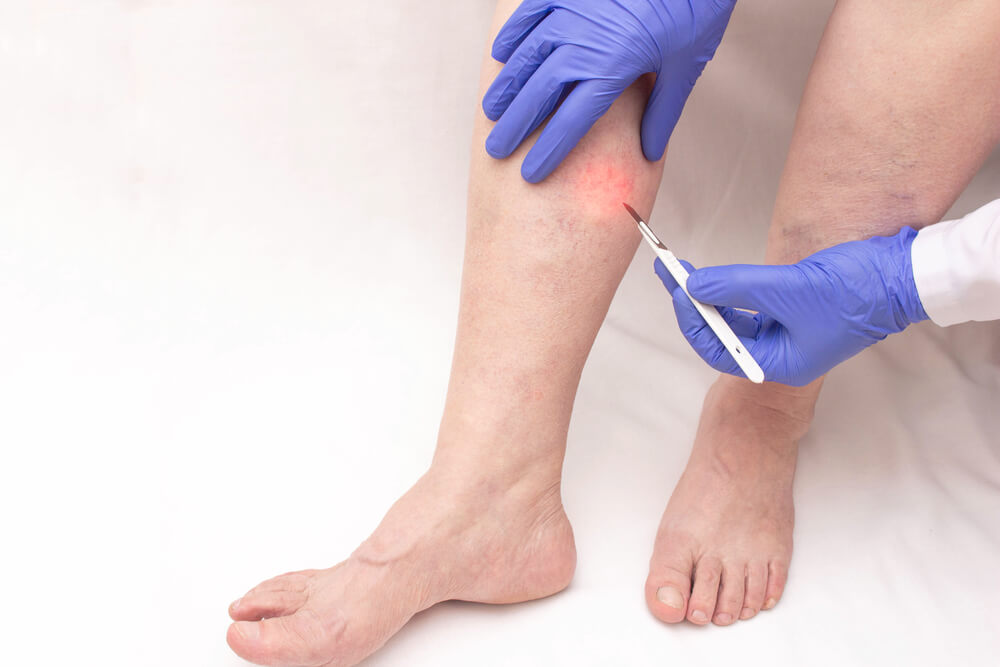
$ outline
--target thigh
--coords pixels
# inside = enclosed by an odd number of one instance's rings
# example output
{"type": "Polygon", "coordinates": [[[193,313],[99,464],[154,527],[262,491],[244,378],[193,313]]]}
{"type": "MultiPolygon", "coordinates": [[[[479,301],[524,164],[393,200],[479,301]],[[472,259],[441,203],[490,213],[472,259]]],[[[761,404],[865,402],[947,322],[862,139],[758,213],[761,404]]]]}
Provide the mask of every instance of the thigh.
{"type": "Polygon", "coordinates": [[[939,221],[1000,139],[1000,2],[989,0],[918,2],[911,0],[842,0],[836,5],[818,49],[800,108],[778,196],[769,246],[770,261],[790,261],[827,244],[894,231],[904,224],[918,226],[939,221]]]}

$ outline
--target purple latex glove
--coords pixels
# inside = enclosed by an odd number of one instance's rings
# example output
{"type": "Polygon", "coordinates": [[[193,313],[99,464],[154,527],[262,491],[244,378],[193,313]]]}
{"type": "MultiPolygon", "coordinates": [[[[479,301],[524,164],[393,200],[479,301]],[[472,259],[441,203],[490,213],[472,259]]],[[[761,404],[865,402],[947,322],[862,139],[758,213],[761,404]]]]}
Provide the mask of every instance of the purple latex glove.
{"type": "Polygon", "coordinates": [[[506,64],[485,95],[482,106],[488,118],[498,122],[485,142],[488,154],[499,159],[509,157],[559,104],[558,110],[524,160],[521,175],[533,184],[547,177],[628,86],[645,73],[658,74],[642,123],[641,137],[644,154],[651,161],[659,160],[692,88],[723,36],[736,0],[525,0],[501,29],[493,45],[493,58],[506,64]]]}
{"type": "MultiPolygon", "coordinates": [[[[693,270],[686,285],[693,298],[715,305],[764,371],[766,380],[796,386],[806,385],[862,350],[913,323],[927,319],[914,282],[911,261],[911,247],[917,231],[905,226],[897,235],[844,243],[818,252],[795,264],[778,266],[732,265],[693,270]]],[[[743,373],[658,259],[654,269],[672,295],[680,329],[697,353],[716,370],[743,377],[743,373]]]]}

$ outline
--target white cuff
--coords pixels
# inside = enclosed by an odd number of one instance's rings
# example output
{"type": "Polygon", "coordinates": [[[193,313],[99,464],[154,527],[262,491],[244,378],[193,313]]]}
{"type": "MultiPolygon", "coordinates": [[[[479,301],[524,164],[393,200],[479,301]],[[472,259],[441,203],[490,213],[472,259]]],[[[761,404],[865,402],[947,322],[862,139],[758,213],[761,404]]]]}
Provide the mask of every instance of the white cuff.
{"type": "Polygon", "coordinates": [[[972,320],[983,321],[1000,319],[1000,200],[996,200],[961,219],[935,224],[922,229],[913,241],[911,255],[915,285],[925,312],[937,325],[946,326],[972,320]]]}

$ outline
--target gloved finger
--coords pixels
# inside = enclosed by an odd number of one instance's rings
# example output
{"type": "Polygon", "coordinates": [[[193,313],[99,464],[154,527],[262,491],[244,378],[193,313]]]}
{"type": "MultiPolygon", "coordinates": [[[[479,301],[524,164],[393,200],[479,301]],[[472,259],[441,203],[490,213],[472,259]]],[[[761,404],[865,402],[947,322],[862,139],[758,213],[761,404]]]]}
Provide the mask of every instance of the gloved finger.
{"type": "MultiPolygon", "coordinates": [[[[524,160],[521,172],[524,179],[531,183],[538,183],[550,175],[595,123],[611,106],[631,82],[624,84],[598,79],[589,79],[578,83],[558,109],[524,160]]],[[[563,47],[558,53],[573,47],[563,47]]]]}
{"type": "MultiPolygon", "coordinates": [[[[738,337],[755,341],[761,331],[763,317],[758,313],[726,307],[717,307],[709,305],[717,310],[722,316],[724,320],[738,337]]],[[[668,285],[665,279],[664,284],[671,291],[671,295],[680,294],[687,300],[689,299],[682,290],[674,292],[680,288],[669,273],[666,274],[673,286],[668,285]]]]}
{"type": "MultiPolygon", "coordinates": [[[[759,314],[727,307],[717,309],[738,337],[756,338],[761,328],[761,318],[759,314]]],[[[654,262],[654,270],[666,288],[672,295],[679,286],[677,282],[658,257],[654,262]]],[[[678,260],[690,274],[696,269],[688,262],[684,260],[678,260]]],[[[688,296],[684,295],[685,301],[688,296]]]]}
{"type": "Polygon", "coordinates": [[[742,310],[726,307],[722,307],[717,309],[733,331],[738,337],[748,339],[756,339],[761,329],[762,323],[762,316],[758,313],[754,313],[742,310]]]}
{"type": "Polygon", "coordinates": [[[559,32],[546,29],[546,22],[552,20],[551,15],[535,29],[513,53],[501,71],[494,80],[484,96],[482,105],[486,116],[493,121],[498,120],[544,61],[548,58],[559,44],[552,37],[559,32]]]}
{"type": "MultiPolygon", "coordinates": [[[[672,292],[675,314],[682,333],[699,356],[715,370],[741,377],[745,376],[731,355],[692,304],[682,289],[679,287],[672,292]]],[[[752,340],[743,340],[748,350],[752,340]]]]}
{"type": "MultiPolygon", "coordinates": [[[[660,259],[656,258],[654,262],[654,270],[667,290],[672,293],[678,286],[677,282],[660,259]]],[[[684,260],[679,260],[682,265],[689,273],[693,272],[695,269],[690,263],[684,260]]]]}
{"type": "Polygon", "coordinates": [[[510,57],[532,31],[548,14],[551,10],[551,2],[547,0],[525,0],[514,12],[503,25],[493,43],[491,52],[494,59],[500,62],[506,63],[510,57]]]}
{"type": "Polygon", "coordinates": [[[561,49],[557,49],[550,57],[546,59],[517,95],[500,118],[486,140],[486,150],[493,158],[502,159],[510,156],[517,148],[553,111],[570,81],[565,80],[564,56],[561,49]]]}
{"type": "Polygon", "coordinates": [[[671,72],[662,70],[658,75],[644,113],[641,128],[641,141],[644,154],[648,160],[655,162],[662,158],[671,135],[677,123],[694,83],[685,78],[680,81],[670,81],[671,72]]]}
{"type": "Polygon", "coordinates": [[[688,280],[687,287],[690,293],[700,301],[717,305],[725,305],[758,311],[782,320],[807,280],[795,265],[772,266],[768,265],[730,265],[702,268],[692,273],[688,280]]]}

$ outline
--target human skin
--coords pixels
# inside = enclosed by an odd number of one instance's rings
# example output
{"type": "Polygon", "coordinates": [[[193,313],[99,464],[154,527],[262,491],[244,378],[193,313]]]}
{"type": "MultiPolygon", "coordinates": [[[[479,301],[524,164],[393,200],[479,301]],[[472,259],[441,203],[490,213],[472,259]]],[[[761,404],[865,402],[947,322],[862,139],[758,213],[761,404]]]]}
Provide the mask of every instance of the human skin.
{"type": "MultiPolygon", "coordinates": [[[[649,163],[642,154],[638,130],[651,85],[645,78],[627,90],[553,175],[537,186],[523,181],[519,166],[533,139],[506,161],[491,159],[482,148],[492,125],[479,109],[473,135],[466,242],[458,328],[450,382],[435,455],[427,473],[392,507],[376,530],[347,560],[330,569],[290,573],[262,583],[231,606],[227,641],[237,654],[255,663],[274,665],[353,665],[377,649],[416,613],[442,600],[455,599],[492,603],[511,603],[549,596],[568,586],[577,561],[572,531],[562,506],[560,484],[567,429],[580,373],[611,300],[639,242],[639,233],[620,204],[627,200],[648,216],[662,175],[662,163],[649,163]]],[[[486,56],[480,85],[483,93],[502,66],[486,56]]],[[[517,5],[517,0],[502,0],[497,9],[493,34],[517,5]]]]}
{"type": "MultiPolygon", "coordinates": [[[[353,665],[378,648],[417,612],[447,598],[506,604],[554,594],[570,583],[577,555],[560,496],[560,475],[570,411],[584,360],[640,237],[618,208],[623,199],[649,214],[662,168],[643,159],[637,134],[650,83],[644,79],[618,101],[553,176],[537,187],[524,183],[518,170],[531,139],[507,161],[495,162],[482,149],[491,125],[479,111],[474,132],[466,248],[459,327],[446,406],[432,467],[390,510],[373,534],[347,560],[330,569],[290,573],[262,583],[231,606],[227,640],[239,655],[256,663],[278,665],[353,665]]],[[[999,10],[988,1],[957,3],[851,2],[838,5],[822,42],[803,102],[775,211],[768,252],[770,262],[792,261],[830,244],[939,220],[998,138],[999,74],[985,71],[997,61],[999,10]]],[[[797,443],[808,427],[820,383],[801,390],[722,377],[709,392],[690,461],[667,508],[656,542],[645,596],[653,614],[665,621],[727,624],[774,605],[781,596],[791,553],[792,483],[797,443]],[[676,608],[659,601],[656,591],[672,586],[680,597],[676,608]]],[[[487,57],[482,72],[483,91],[501,67],[487,57]]],[[[500,1],[494,31],[518,1],[500,1]]]]}
{"type": "MultiPolygon", "coordinates": [[[[830,18],[809,75],[780,184],[768,239],[768,263],[791,263],[825,247],[851,240],[895,233],[903,225],[919,227],[939,221],[1000,139],[1000,3],[990,0],[963,2],[913,2],[909,0],[840,0],[830,18]]],[[[822,380],[800,389],[769,383],[759,386],[733,376],[721,376],[708,393],[688,466],[670,500],[658,530],[646,586],[647,605],[662,621],[728,624],[774,606],[781,597],[791,555],[793,515],[792,486],[798,442],[809,426],[822,380]]]]}

